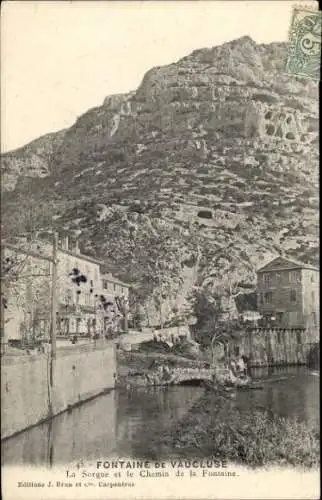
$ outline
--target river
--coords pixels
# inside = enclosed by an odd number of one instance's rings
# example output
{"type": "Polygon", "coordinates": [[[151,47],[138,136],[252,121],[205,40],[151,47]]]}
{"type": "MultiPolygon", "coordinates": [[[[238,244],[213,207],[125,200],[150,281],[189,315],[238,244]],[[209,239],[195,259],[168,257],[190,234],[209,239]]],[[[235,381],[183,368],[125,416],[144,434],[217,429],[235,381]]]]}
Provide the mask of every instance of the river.
{"type": "MultiPolygon", "coordinates": [[[[151,442],[156,430],[167,430],[182,418],[204,393],[204,388],[196,386],[177,386],[166,388],[139,389],[127,392],[116,390],[92,400],[79,407],[58,416],[51,421],[35,427],[6,440],[2,444],[2,465],[29,465],[47,466],[76,463],[83,461],[87,463],[95,462],[100,458],[125,457],[138,457],[146,444],[151,442]]],[[[263,384],[263,390],[239,392],[231,403],[240,408],[263,408],[286,418],[295,417],[313,426],[319,426],[319,372],[311,372],[304,368],[276,369],[270,372],[266,370],[255,370],[253,376],[262,379],[276,377],[280,381],[263,384]]]]}

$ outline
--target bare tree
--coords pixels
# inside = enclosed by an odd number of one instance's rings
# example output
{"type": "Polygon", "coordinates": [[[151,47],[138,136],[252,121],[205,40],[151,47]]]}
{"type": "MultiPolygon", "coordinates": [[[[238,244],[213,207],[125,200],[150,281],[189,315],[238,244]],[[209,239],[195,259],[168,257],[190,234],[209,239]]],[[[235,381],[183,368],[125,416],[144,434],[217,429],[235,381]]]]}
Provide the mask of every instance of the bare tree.
{"type": "Polygon", "coordinates": [[[126,297],[124,296],[117,296],[116,298],[115,296],[115,301],[118,308],[122,315],[123,321],[123,330],[124,332],[128,332],[128,321],[129,307],[129,303],[126,297]]]}
{"type": "Polygon", "coordinates": [[[230,339],[227,333],[217,330],[218,331],[215,330],[211,340],[212,363],[213,367],[215,364],[215,346],[218,345],[224,345],[228,343],[230,339]]]}

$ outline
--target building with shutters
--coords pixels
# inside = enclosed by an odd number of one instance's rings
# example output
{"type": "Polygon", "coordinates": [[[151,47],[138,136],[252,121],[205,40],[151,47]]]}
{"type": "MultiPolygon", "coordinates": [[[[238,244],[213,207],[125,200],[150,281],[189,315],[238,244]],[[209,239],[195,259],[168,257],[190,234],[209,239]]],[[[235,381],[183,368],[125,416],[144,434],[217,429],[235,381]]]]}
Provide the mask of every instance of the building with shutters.
{"type": "Polygon", "coordinates": [[[262,317],[264,325],[279,328],[304,328],[316,334],[319,329],[319,268],[310,265],[296,262],[279,256],[257,271],[257,304],[258,310],[262,317]]]}
{"type": "MultiPolygon", "coordinates": [[[[13,263],[13,276],[5,294],[6,306],[4,310],[3,335],[6,344],[9,340],[26,341],[49,338],[51,320],[52,258],[52,245],[46,241],[36,240],[29,243],[22,242],[19,246],[5,245],[3,251],[3,260],[12,259],[13,263]]],[[[99,260],[81,253],[77,241],[72,244],[67,237],[60,239],[57,250],[57,273],[56,294],[57,310],[56,315],[57,337],[92,336],[98,331],[102,329],[103,321],[98,298],[101,291],[101,282],[100,267],[103,263],[99,260]],[[79,283],[74,278],[78,275],[86,278],[79,283]]]]}
{"type": "MultiPolygon", "coordinates": [[[[128,332],[128,322],[130,318],[129,299],[131,284],[122,281],[112,275],[110,272],[106,274],[102,274],[101,278],[102,284],[102,294],[111,305],[110,309],[120,317],[120,322],[117,328],[119,332],[128,332]]],[[[108,314],[106,314],[104,320],[104,331],[109,332],[110,328],[114,328],[108,314]]]]}

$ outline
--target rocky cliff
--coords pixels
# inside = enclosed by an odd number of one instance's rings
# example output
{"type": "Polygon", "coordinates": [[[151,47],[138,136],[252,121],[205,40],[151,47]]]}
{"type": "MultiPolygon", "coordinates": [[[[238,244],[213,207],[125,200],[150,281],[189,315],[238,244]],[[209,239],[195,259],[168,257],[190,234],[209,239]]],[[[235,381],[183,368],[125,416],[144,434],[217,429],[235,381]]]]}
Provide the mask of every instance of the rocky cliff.
{"type": "Polygon", "coordinates": [[[283,73],[288,48],[282,43],[259,45],[246,36],[218,47],[197,50],[175,63],[149,70],[137,90],[127,94],[108,96],[102,105],[83,114],[70,129],[43,137],[20,149],[2,156],[5,223],[18,217],[17,201],[27,199],[35,206],[49,203],[54,225],[77,232],[84,250],[95,253],[106,259],[109,269],[123,278],[137,283],[142,300],[156,302],[169,293],[172,297],[163,313],[168,317],[171,309],[182,308],[188,291],[197,279],[201,282],[211,277],[212,287],[227,279],[253,281],[255,267],[274,254],[283,253],[301,260],[316,262],[318,253],[318,87],[314,82],[283,73]]]}

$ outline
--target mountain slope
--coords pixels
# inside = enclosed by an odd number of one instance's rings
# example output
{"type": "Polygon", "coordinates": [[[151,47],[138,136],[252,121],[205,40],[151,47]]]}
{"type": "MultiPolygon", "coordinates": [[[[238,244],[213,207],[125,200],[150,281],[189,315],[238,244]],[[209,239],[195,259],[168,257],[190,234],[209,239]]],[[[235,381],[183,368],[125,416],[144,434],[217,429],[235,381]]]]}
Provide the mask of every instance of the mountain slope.
{"type": "Polygon", "coordinates": [[[311,81],[283,73],[287,47],[282,43],[259,45],[246,36],[218,47],[198,50],[174,64],[149,70],[137,90],[128,94],[107,97],[102,105],[83,114],[70,129],[41,138],[22,149],[3,156],[5,172],[3,183],[8,192],[4,196],[4,211],[12,215],[17,200],[28,196],[33,204],[50,203],[56,226],[78,231],[83,248],[106,258],[110,269],[125,279],[135,280],[142,292],[142,300],[147,300],[165,279],[174,298],[168,308],[172,308],[182,283],[202,281],[211,275],[216,286],[227,279],[253,281],[254,267],[275,253],[284,253],[302,260],[316,262],[318,253],[318,87],[311,81]],[[159,282],[154,281],[156,259],[163,268],[159,282]],[[166,248],[166,239],[172,241],[172,248],[181,248],[181,254],[166,248]],[[198,268],[198,274],[193,265],[187,266],[190,258],[198,268]],[[186,275],[189,268],[191,276],[190,282],[186,275]],[[38,170],[38,157],[42,163],[38,170]]]}

